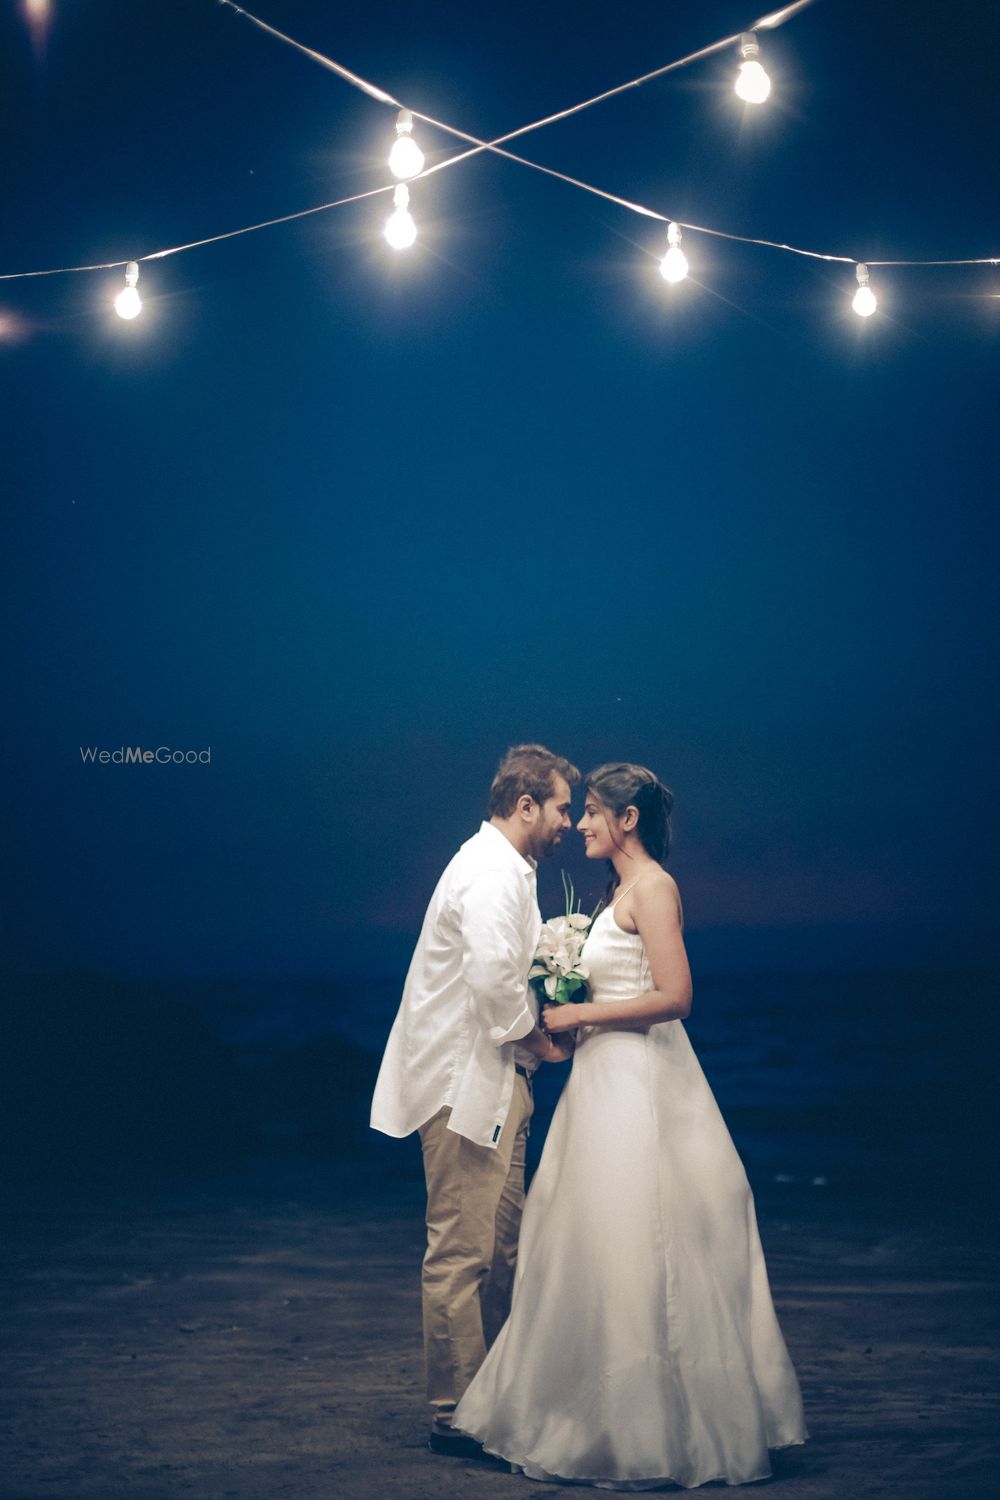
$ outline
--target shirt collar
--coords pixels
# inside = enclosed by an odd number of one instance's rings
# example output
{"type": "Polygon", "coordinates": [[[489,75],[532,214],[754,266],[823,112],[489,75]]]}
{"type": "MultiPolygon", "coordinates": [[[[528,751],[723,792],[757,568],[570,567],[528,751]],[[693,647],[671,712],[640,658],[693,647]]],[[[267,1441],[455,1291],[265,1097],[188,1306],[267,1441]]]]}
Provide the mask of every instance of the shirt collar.
{"type": "Polygon", "coordinates": [[[485,834],[492,840],[496,840],[503,845],[505,850],[509,852],[509,856],[525,874],[534,874],[537,869],[537,861],[530,857],[522,856],[502,832],[494,825],[486,820],[482,822],[480,832],[485,834]]]}

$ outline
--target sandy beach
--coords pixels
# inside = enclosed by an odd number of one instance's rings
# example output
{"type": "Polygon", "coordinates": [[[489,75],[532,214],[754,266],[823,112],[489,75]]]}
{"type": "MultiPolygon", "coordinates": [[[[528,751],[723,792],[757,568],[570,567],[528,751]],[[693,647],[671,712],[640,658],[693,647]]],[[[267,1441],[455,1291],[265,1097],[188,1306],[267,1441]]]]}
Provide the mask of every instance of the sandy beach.
{"type": "MultiPolygon", "coordinates": [[[[369,1500],[395,1494],[409,1500],[595,1493],[578,1487],[538,1485],[491,1467],[436,1457],[427,1452],[422,1399],[418,1267],[423,1242],[419,1185],[405,1179],[368,1194],[324,1164],[278,1161],[192,1184],[123,1190],[96,1200],[37,1202],[15,1218],[3,1258],[3,1346],[7,1350],[2,1423],[2,1500],[38,1500],[42,1497],[221,1500],[369,1500]]],[[[776,1304],[802,1382],[812,1437],[806,1446],[777,1455],[769,1491],[792,1500],[862,1500],[878,1496],[970,1500],[988,1492],[995,1478],[991,1449],[1000,1392],[995,1346],[996,1268],[987,1265],[974,1227],[948,1213],[936,1227],[884,1217],[876,1204],[849,1208],[821,1191],[772,1189],[757,1205],[776,1304]]]]}

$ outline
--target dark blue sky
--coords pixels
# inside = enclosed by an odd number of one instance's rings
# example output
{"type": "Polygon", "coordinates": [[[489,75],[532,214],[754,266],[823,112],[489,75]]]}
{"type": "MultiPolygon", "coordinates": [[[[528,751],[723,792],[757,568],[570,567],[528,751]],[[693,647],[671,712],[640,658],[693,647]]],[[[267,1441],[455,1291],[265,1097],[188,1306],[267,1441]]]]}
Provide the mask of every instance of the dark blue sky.
{"type": "MultiPolygon", "coordinates": [[[[77,964],[137,973],[325,974],[398,964],[443,861],[477,823],[494,762],[510,741],[540,738],[584,766],[613,757],[650,763],[677,793],[675,868],[694,932],[727,931],[728,952],[808,959],[981,959],[996,901],[995,425],[1000,273],[988,267],[873,271],[880,312],[864,323],[851,312],[852,269],[686,234],[692,280],[672,291],[657,274],[664,227],[508,163],[481,158],[412,186],[419,243],[402,257],[381,242],[381,199],[142,266],[143,316],[127,325],[110,313],[119,272],[0,283],[0,354],[6,367],[3,621],[8,648],[7,948],[21,968],[77,964]],[[211,767],[84,767],[79,746],[213,747],[211,767]]],[[[820,0],[764,42],[775,94],[752,116],[732,96],[733,54],[712,59],[522,141],[524,154],[690,221],[863,258],[997,254],[996,8],[820,0]]],[[[136,255],[326,201],[380,183],[395,116],[210,1],[54,3],[45,53],[34,51],[15,4],[4,5],[4,213],[0,270],[29,269],[136,255]]],[[[260,1],[258,13],[429,112],[485,135],[500,133],[743,27],[754,13],[733,3],[332,4],[260,1]]],[[[602,882],[576,855],[545,870],[543,905],[552,910],[558,865],[569,862],[590,898],[602,882]]],[[[432,158],[448,141],[419,132],[432,158]]]]}

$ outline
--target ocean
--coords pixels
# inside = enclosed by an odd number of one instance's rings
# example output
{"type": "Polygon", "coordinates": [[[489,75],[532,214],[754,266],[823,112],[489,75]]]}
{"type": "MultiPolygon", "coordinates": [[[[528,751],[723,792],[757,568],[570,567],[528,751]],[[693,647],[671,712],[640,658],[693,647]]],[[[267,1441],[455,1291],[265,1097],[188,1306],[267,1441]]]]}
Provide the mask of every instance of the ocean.
{"type": "MultiPolygon", "coordinates": [[[[996,977],[981,973],[896,972],[696,976],[694,1006],[685,1026],[754,1184],[785,1184],[792,1191],[917,1195],[927,1192],[975,1193],[984,1176],[990,1136],[997,1036],[996,977]]],[[[339,1038],[364,1054],[373,1074],[399,1002],[402,976],[356,976],[331,983],[216,983],[189,997],[218,1035],[233,1047],[267,1057],[339,1038]]],[[[536,1076],[536,1109],[531,1158],[536,1158],[567,1070],[545,1066],[536,1076]]]]}
{"type": "MultiPolygon", "coordinates": [[[[5,1049],[0,1062],[0,1126],[5,1160],[29,1180],[41,1174],[66,1180],[129,1169],[138,1173],[226,1160],[264,1149],[306,1155],[400,1182],[420,1172],[418,1144],[390,1141],[367,1128],[371,1088],[402,990],[402,974],[340,976],[329,981],[242,979],[124,979],[79,971],[12,981],[6,985],[5,1049]]],[[[755,1189],[928,1206],[928,1212],[961,1203],[979,1213],[990,1212],[998,1017],[996,979],[982,972],[698,973],[692,1013],[685,1025],[755,1189]]],[[[535,1165],[568,1068],[545,1065],[537,1073],[528,1167],[535,1165]]]]}

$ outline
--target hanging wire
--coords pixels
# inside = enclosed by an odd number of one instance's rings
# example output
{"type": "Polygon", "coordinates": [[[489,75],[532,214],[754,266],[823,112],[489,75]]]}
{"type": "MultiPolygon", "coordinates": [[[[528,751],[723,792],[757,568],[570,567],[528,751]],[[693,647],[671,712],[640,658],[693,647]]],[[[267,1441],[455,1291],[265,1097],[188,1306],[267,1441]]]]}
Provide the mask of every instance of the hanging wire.
{"type": "MultiPolygon", "coordinates": [[[[230,0],[218,2],[331,72],[376,101],[397,108],[409,108],[414,118],[470,144],[471,149],[457,153],[425,169],[411,181],[430,176],[486,151],[558,180],[639,215],[664,223],[675,222],[685,229],[734,242],[768,248],[827,262],[884,266],[1000,265],[1000,257],[973,257],[958,259],[877,259],[814,250],[782,242],[743,235],[679,219],[504,149],[505,143],[555,123],[736,44],[743,33],[735,33],[606,91],[487,141],[404,104],[392,94],[325,55],[282,32],[230,0]]],[[[119,268],[131,261],[155,260],[317,214],[393,191],[392,183],[278,217],[139,256],[129,256],[116,261],[14,273],[0,273],[0,281],[119,268]]],[[[755,21],[746,30],[759,31],[779,27],[815,0],[796,1],[755,21]]]]}

